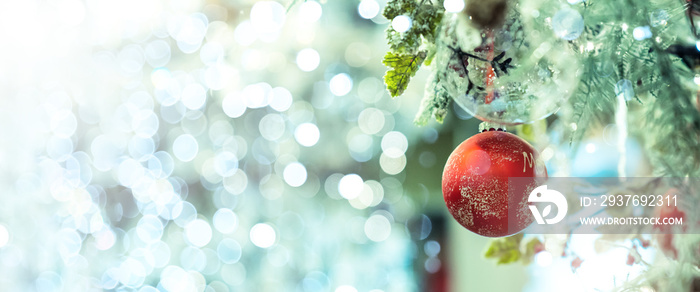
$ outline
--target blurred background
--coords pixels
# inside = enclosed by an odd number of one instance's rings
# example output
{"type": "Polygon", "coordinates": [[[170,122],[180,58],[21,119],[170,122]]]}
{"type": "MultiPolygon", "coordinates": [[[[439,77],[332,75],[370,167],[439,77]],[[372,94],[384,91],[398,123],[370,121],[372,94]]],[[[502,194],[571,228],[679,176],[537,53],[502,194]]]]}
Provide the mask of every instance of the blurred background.
{"type": "MultiPolygon", "coordinates": [[[[391,99],[381,79],[387,69],[380,63],[387,50],[384,31],[390,22],[381,15],[385,0],[339,1],[163,0],[104,0],[4,1],[0,1],[0,191],[0,291],[337,291],[560,291],[592,281],[593,277],[574,277],[569,260],[544,256],[532,264],[500,266],[482,257],[489,240],[464,230],[447,214],[440,187],[442,168],[452,148],[476,132],[479,121],[454,106],[443,124],[413,125],[427,74],[421,69],[403,96],[391,99]]],[[[586,164],[592,155],[602,155],[615,149],[602,134],[581,148],[582,158],[572,163],[586,164]]],[[[608,165],[574,167],[582,171],[604,172],[617,167],[613,161],[608,165]]],[[[626,269],[603,262],[588,269],[626,269]]],[[[569,142],[554,131],[552,145],[569,142]]],[[[630,160],[641,155],[632,142],[630,160]]],[[[555,149],[542,154],[556,160],[555,149]]]]}

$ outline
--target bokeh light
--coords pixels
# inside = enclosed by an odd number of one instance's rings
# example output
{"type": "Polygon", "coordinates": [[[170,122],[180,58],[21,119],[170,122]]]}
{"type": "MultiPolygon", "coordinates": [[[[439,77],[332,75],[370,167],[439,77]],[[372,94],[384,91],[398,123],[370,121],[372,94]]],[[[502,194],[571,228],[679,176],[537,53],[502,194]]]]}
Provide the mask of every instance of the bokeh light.
{"type": "MultiPolygon", "coordinates": [[[[380,15],[387,1],[364,0],[349,4],[338,1],[299,1],[292,4],[276,1],[131,1],[119,2],[62,0],[44,7],[31,0],[0,4],[0,33],[6,53],[0,55],[2,68],[19,68],[15,74],[2,75],[0,87],[4,95],[0,127],[8,139],[1,141],[0,161],[10,166],[0,184],[7,193],[0,206],[0,290],[15,291],[283,291],[403,291],[413,272],[398,259],[412,256],[404,245],[412,238],[400,231],[412,211],[425,206],[410,197],[414,186],[406,182],[408,157],[425,131],[408,122],[414,114],[409,106],[420,96],[410,92],[402,101],[390,99],[381,78],[385,70],[380,61],[386,45],[377,43],[391,21],[380,15]],[[340,252],[351,245],[371,252],[340,252]],[[334,254],[334,263],[327,263],[326,251],[334,254]],[[364,271],[356,267],[369,264],[373,267],[364,271]]],[[[421,166],[440,159],[437,152],[421,159],[421,166]]]]}
{"type": "Polygon", "coordinates": [[[306,182],[307,176],[307,171],[303,164],[296,162],[288,164],[284,169],[283,174],[284,179],[286,183],[293,187],[298,187],[302,185],[306,182]]]}
{"type": "Polygon", "coordinates": [[[412,19],[408,16],[404,15],[400,15],[395,17],[392,20],[391,25],[394,30],[400,33],[406,32],[411,28],[412,24],[412,19]]]}
{"type": "Polygon", "coordinates": [[[273,227],[268,224],[264,223],[258,223],[251,228],[250,233],[250,239],[253,244],[259,247],[264,248],[268,248],[275,244],[276,238],[276,233],[273,227]]]}
{"type": "Polygon", "coordinates": [[[444,7],[447,12],[456,13],[460,12],[464,9],[465,5],[464,0],[446,0],[442,3],[444,7]]]}
{"type": "Polygon", "coordinates": [[[371,240],[376,242],[380,242],[386,240],[389,236],[391,232],[391,222],[386,217],[382,215],[377,214],[369,217],[365,223],[364,228],[365,235],[371,240]]]}
{"type": "Polygon", "coordinates": [[[184,229],[186,238],[188,242],[197,247],[202,247],[208,244],[212,237],[212,231],[210,225],[205,221],[201,219],[196,219],[187,224],[184,229]]]}
{"type": "Polygon", "coordinates": [[[378,15],[380,8],[378,3],[374,0],[362,0],[358,6],[358,12],[361,17],[366,19],[370,19],[373,18],[378,15]]]}
{"type": "Polygon", "coordinates": [[[322,15],[323,10],[322,7],[318,2],[312,0],[310,1],[306,1],[301,4],[299,8],[299,18],[303,21],[308,23],[312,23],[318,21],[322,15]]]}
{"type": "Polygon", "coordinates": [[[341,196],[347,199],[353,199],[359,196],[362,191],[364,187],[363,180],[359,175],[355,174],[349,174],[342,177],[338,183],[338,190],[341,196]]]}
{"type": "Polygon", "coordinates": [[[173,143],[173,147],[172,149],[175,157],[184,162],[192,161],[197,154],[199,150],[198,143],[192,135],[188,134],[184,134],[177,137],[173,143]]]}
{"type": "Polygon", "coordinates": [[[333,94],[337,96],[344,96],[348,94],[351,90],[353,86],[353,82],[350,76],[344,73],[336,75],[332,77],[329,83],[330,89],[333,94]]]}
{"type": "Polygon", "coordinates": [[[281,29],[285,21],[286,10],[280,3],[273,1],[259,1],[254,4],[250,11],[250,20],[252,25],[256,31],[263,34],[276,33],[281,29]]]}
{"type": "Polygon", "coordinates": [[[217,210],[213,217],[213,224],[216,229],[220,232],[224,234],[228,234],[236,230],[238,226],[238,218],[236,214],[231,210],[226,208],[222,208],[217,210]]]}
{"type": "Polygon", "coordinates": [[[217,249],[218,256],[224,264],[232,264],[237,262],[240,260],[242,253],[242,249],[239,243],[232,239],[225,239],[219,242],[217,249]]]}
{"type": "Polygon", "coordinates": [[[295,139],[299,144],[303,146],[310,147],[314,145],[319,141],[320,137],[320,133],[318,128],[315,124],[311,123],[304,123],[296,127],[294,134],[295,139]]]}
{"type": "Polygon", "coordinates": [[[298,66],[300,70],[307,72],[313,71],[319,66],[320,62],[320,57],[319,53],[315,50],[311,48],[307,48],[300,50],[296,57],[297,66],[298,66]]]}

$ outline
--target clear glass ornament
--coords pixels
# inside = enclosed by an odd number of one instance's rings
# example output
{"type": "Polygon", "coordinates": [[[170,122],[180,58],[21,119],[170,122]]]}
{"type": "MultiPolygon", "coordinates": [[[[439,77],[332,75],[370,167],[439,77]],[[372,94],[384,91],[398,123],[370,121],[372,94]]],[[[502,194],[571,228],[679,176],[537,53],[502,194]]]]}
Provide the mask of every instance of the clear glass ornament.
{"type": "MultiPolygon", "coordinates": [[[[503,22],[491,27],[475,25],[465,13],[452,14],[438,39],[438,54],[435,59],[437,68],[445,68],[437,77],[437,84],[444,87],[456,103],[468,113],[484,121],[510,125],[528,123],[545,118],[556,112],[575,90],[579,80],[579,61],[572,45],[565,40],[559,37],[552,26],[552,17],[562,10],[555,7],[546,7],[534,0],[523,0],[519,1],[508,1],[508,6],[504,11],[503,22]]],[[[582,19],[560,20],[568,25],[565,37],[571,39],[579,36],[583,27],[582,19]]],[[[577,12],[569,15],[580,16],[577,12]]]]}

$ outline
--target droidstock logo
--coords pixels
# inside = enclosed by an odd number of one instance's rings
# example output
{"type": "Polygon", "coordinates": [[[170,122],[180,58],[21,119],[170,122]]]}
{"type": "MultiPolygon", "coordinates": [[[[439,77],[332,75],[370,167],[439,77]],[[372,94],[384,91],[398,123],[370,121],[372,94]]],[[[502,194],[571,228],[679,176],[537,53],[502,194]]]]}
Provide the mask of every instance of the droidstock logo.
{"type": "Polygon", "coordinates": [[[528,200],[531,203],[552,203],[545,206],[541,214],[536,206],[531,204],[529,207],[538,224],[555,224],[561,221],[566,216],[568,209],[567,199],[559,192],[555,190],[548,190],[545,184],[534,189],[529,195],[528,200]],[[552,204],[557,205],[557,213],[553,218],[545,219],[544,218],[551,214],[552,204]]]}

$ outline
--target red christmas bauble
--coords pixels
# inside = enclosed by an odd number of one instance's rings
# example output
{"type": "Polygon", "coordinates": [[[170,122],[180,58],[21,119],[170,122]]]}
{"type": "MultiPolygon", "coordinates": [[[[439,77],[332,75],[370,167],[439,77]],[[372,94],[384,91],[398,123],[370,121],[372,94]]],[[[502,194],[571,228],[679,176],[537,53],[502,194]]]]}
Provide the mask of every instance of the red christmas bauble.
{"type": "Polygon", "coordinates": [[[528,206],[528,191],[517,191],[509,193],[509,178],[514,177],[532,178],[532,190],[538,185],[536,181],[547,177],[545,168],[538,158],[539,154],[531,145],[521,138],[513,134],[501,131],[490,130],[474,135],[459,145],[452,153],[448,159],[443,172],[442,183],[442,191],[447,208],[453,217],[463,226],[469,230],[480,235],[490,237],[499,237],[511,235],[520,232],[534,220],[528,206]]]}

